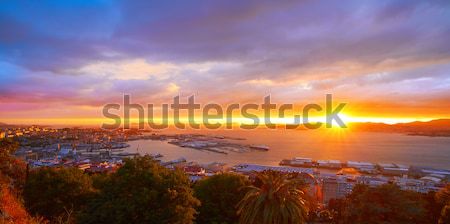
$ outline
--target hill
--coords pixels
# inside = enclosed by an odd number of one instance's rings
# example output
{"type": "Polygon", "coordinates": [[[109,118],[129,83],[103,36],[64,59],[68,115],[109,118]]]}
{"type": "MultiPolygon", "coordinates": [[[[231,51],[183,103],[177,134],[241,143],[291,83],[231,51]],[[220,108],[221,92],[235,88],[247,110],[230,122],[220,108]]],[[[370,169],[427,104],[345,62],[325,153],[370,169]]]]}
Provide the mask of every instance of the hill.
{"type": "Polygon", "coordinates": [[[350,123],[349,126],[350,130],[357,131],[383,132],[390,132],[405,133],[411,135],[436,136],[450,136],[450,119],[438,119],[425,122],[418,121],[406,123],[391,124],[377,123],[372,123],[368,122],[366,123],[350,123]]]}

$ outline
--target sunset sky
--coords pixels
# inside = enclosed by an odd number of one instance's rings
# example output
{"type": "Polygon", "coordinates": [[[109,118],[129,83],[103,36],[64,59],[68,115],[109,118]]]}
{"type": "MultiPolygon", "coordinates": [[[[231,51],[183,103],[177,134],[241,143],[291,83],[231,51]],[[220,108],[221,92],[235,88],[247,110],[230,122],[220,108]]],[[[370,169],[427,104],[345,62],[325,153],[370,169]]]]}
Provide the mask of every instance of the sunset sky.
{"type": "Polygon", "coordinates": [[[171,103],[174,96],[179,95],[185,102],[188,96],[194,95],[199,103],[213,102],[225,105],[232,103],[262,103],[265,96],[270,94],[274,102],[302,105],[313,102],[324,103],[326,93],[331,93],[336,101],[348,103],[344,113],[355,120],[396,122],[450,117],[450,1],[205,1],[161,1],[157,3],[143,0],[136,1],[0,1],[0,122],[15,124],[23,123],[44,124],[69,123],[93,123],[100,118],[102,105],[109,103],[121,103],[123,94],[130,94],[133,102],[148,104],[171,103]]]}

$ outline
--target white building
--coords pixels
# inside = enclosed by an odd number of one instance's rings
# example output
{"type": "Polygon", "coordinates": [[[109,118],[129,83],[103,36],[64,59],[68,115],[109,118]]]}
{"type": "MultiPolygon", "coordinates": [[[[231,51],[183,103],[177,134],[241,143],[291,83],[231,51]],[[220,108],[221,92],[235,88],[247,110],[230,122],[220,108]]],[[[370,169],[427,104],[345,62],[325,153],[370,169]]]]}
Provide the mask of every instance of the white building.
{"type": "Polygon", "coordinates": [[[365,162],[352,161],[348,161],[347,163],[347,167],[354,168],[359,170],[363,172],[372,173],[376,172],[376,169],[374,164],[373,163],[365,162]]]}
{"type": "Polygon", "coordinates": [[[323,201],[324,203],[328,203],[330,199],[344,198],[344,197],[352,192],[353,188],[356,184],[356,181],[352,178],[348,176],[340,176],[332,175],[334,176],[325,177],[322,182],[322,189],[323,201]]]}
{"type": "Polygon", "coordinates": [[[294,165],[310,165],[312,164],[312,160],[311,158],[295,157],[291,160],[291,164],[294,165]]]}
{"type": "Polygon", "coordinates": [[[319,167],[330,168],[340,168],[342,167],[342,163],[338,160],[318,160],[317,163],[319,167]]]}
{"type": "Polygon", "coordinates": [[[252,164],[240,164],[233,167],[235,171],[243,173],[260,172],[267,170],[271,170],[276,171],[290,173],[304,173],[313,174],[313,169],[309,168],[290,167],[280,166],[268,166],[252,164]]]}

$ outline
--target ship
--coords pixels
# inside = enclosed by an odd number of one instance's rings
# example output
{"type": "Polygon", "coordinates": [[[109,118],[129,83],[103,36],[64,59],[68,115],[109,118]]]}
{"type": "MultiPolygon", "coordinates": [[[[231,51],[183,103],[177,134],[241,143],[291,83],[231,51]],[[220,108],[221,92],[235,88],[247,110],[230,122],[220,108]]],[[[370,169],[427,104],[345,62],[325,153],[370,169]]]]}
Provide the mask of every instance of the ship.
{"type": "Polygon", "coordinates": [[[270,149],[269,146],[265,145],[250,145],[249,147],[252,149],[261,150],[268,151],[270,149]]]}

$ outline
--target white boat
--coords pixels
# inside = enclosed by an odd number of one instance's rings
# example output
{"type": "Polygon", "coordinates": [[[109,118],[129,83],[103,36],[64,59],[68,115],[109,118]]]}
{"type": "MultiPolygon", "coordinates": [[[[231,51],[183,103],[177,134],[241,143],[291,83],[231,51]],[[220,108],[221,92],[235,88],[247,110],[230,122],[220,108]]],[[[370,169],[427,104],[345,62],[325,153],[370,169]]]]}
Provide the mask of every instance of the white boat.
{"type": "Polygon", "coordinates": [[[265,145],[250,145],[249,147],[252,149],[261,150],[268,151],[270,149],[269,146],[265,145]]]}

